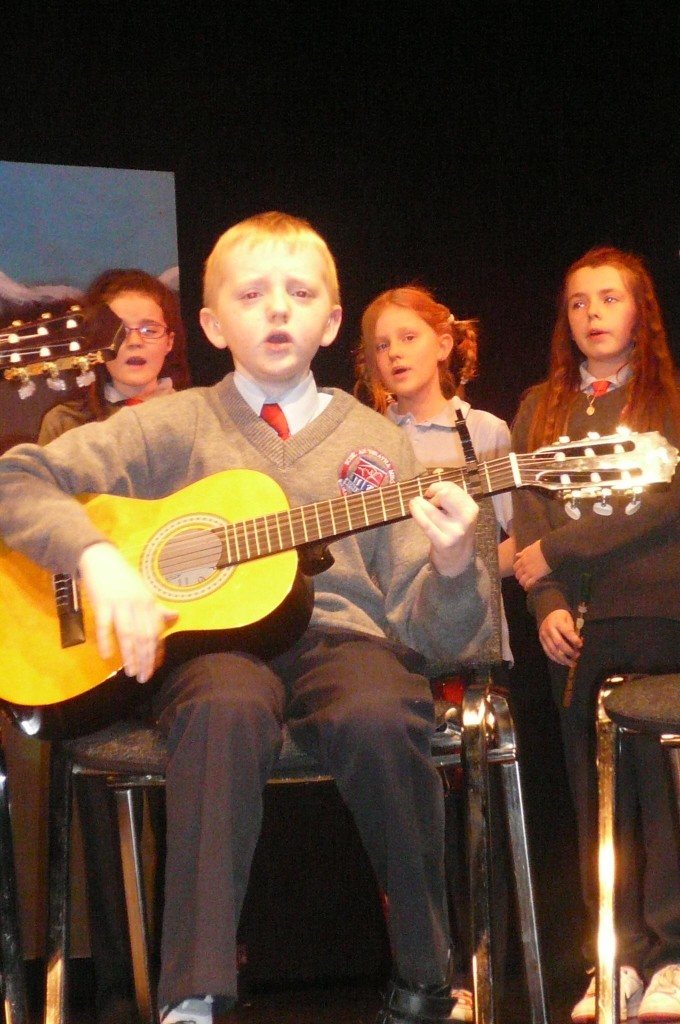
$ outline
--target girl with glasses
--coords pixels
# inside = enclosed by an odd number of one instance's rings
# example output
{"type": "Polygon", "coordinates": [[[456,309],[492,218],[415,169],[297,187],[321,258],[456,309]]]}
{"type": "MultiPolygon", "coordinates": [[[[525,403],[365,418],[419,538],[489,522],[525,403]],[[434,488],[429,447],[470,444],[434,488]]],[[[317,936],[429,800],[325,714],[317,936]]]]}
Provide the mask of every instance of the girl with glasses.
{"type": "MultiPolygon", "coordinates": [[[[105,420],[127,404],[135,404],[168,395],[189,385],[184,328],[175,294],[158,279],[140,269],[111,269],[98,276],[87,290],[82,305],[87,316],[104,303],[122,320],[121,342],[114,359],[95,366],[95,380],[80,397],[58,404],[44,414],[37,443],[44,445],[70,429],[95,420],[105,420]]],[[[115,811],[106,783],[98,778],[83,776],[76,780],[79,812],[83,828],[90,943],[95,976],[97,1024],[133,1024],[137,1022],[115,811]]],[[[161,876],[164,845],[164,811],[161,793],[149,793],[148,806],[157,848],[157,886],[161,876]]]]}
{"type": "Polygon", "coordinates": [[[106,419],[124,404],[133,404],[171,393],[189,385],[189,375],[186,361],[185,336],[177,300],[173,292],[158,279],[142,270],[116,268],[104,272],[93,281],[84,297],[83,306],[87,314],[105,303],[123,322],[124,336],[114,359],[95,367],[95,379],[86,392],[47,411],[41,423],[38,444],[45,444],[71,428],[89,421],[106,419]]]}

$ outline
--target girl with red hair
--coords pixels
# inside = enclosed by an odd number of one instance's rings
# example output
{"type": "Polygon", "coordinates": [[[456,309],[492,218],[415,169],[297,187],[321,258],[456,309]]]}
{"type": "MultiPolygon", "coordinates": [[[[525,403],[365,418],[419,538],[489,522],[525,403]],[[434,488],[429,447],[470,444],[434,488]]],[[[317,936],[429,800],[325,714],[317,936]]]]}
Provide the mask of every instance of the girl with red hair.
{"type": "MultiPolygon", "coordinates": [[[[510,432],[506,423],[491,413],[472,408],[463,398],[465,386],[477,373],[477,328],[474,320],[459,320],[425,288],[414,283],[383,292],[372,301],[363,314],[360,346],[357,353],[355,394],[406,431],[421,465],[430,467],[461,466],[470,455],[483,462],[506,455],[510,448],[510,432]]],[[[495,947],[498,978],[503,973],[507,919],[507,864],[505,847],[494,840],[494,857],[499,869],[494,874],[493,908],[502,933],[495,947]]],[[[512,576],[515,547],[512,532],[512,502],[508,492],[492,498],[499,532],[499,574],[512,576]],[[501,529],[506,536],[500,541],[501,529]]],[[[457,862],[453,857],[447,865],[453,914],[459,934],[464,934],[467,912],[458,892],[464,891],[457,862]]],[[[452,989],[456,1001],[450,1019],[470,1023],[473,1018],[472,994],[466,986],[452,989]]],[[[501,639],[504,662],[512,664],[507,621],[501,608],[501,639]]],[[[434,691],[456,692],[450,680],[435,680],[434,691]]],[[[458,813],[458,807],[447,800],[447,815],[458,813]]]]}
{"type": "MultiPolygon", "coordinates": [[[[466,384],[477,376],[477,331],[475,320],[459,320],[425,288],[416,283],[384,291],[370,303],[362,316],[360,345],[357,353],[355,394],[406,430],[419,460],[426,466],[458,466],[466,461],[462,439],[469,433],[477,460],[485,461],[507,454],[510,447],[510,432],[505,422],[489,412],[473,409],[463,398],[466,384]]],[[[493,498],[497,520],[507,536],[498,548],[501,576],[513,575],[512,505],[508,493],[493,498]]],[[[505,633],[505,659],[512,661],[505,633]]]]}
{"type": "MultiPolygon", "coordinates": [[[[582,892],[587,912],[588,934],[584,950],[588,963],[594,963],[597,916],[597,798],[595,748],[595,706],[599,686],[610,673],[680,671],[680,479],[677,473],[669,489],[636,497],[612,494],[596,501],[563,504],[532,490],[513,494],[517,543],[515,573],[535,614],[559,714],[569,781],[576,812],[582,892]]],[[[526,392],[513,425],[513,451],[526,452],[566,435],[578,440],[593,431],[606,436],[622,425],[635,431],[659,430],[674,445],[680,444],[680,389],[652,280],[641,258],[609,246],[590,250],[567,270],[559,300],[547,380],[526,392]]],[[[618,938],[621,969],[621,1021],[639,1014],[640,1022],[680,1021],[680,870],[672,791],[662,748],[655,739],[633,735],[625,739],[630,748],[622,762],[620,794],[622,875],[626,884],[620,896],[618,938]]],[[[594,978],[572,1012],[574,1024],[588,1024],[596,1017],[594,978]]]]}

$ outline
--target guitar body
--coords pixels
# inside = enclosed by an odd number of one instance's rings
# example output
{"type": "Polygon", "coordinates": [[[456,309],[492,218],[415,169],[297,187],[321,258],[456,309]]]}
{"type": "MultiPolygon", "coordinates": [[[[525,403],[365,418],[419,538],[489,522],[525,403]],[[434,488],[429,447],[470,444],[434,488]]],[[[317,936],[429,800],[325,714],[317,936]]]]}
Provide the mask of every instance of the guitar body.
{"type": "MultiPolygon", "coordinates": [[[[287,499],[276,483],[266,476],[246,469],[214,474],[162,500],[150,501],[101,495],[81,497],[90,518],[140,572],[165,606],[177,612],[178,620],[166,633],[166,663],[171,665],[209,651],[239,649],[269,657],[285,649],[305,630],[311,616],[314,595],[309,580],[299,572],[297,550],[293,549],[222,568],[218,564],[224,551],[218,535],[223,524],[243,520],[257,508],[263,516],[288,509],[287,499]]],[[[5,659],[0,685],[0,696],[23,730],[45,738],[91,731],[145,692],[123,675],[119,656],[104,660],[97,651],[92,613],[82,592],[82,641],[64,647],[52,574],[0,543],[0,590],[3,610],[0,619],[0,643],[5,659]]]]}
{"type": "MultiPolygon", "coordinates": [[[[451,479],[477,499],[521,487],[537,487],[562,496],[571,518],[581,517],[577,499],[599,499],[593,511],[610,515],[607,497],[615,492],[632,496],[625,514],[636,514],[644,488],[653,484],[670,484],[680,453],[657,433],[623,434],[556,443],[524,455],[511,454],[489,462],[435,470],[408,480],[291,508],[280,486],[266,475],[250,470],[231,470],[209,476],[165,498],[154,501],[100,495],[80,497],[91,519],[137,569],[160,602],[179,616],[166,634],[166,665],[210,651],[236,649],[271,657],[289,647],[307,627],[313,608],[312,584],[300,570],[298,551],[309,574],[329,567],[328,541],[410,516],[409,499],[426,494],[430,484],[451,479]]],[[[90,731],[121,712],[121,705],[139,699],[140,687],[122,675],[119,655],[103,661],[96,648],[93,617],[83,594],[79,596],[70,577],[54,577],[0,543],[0,642],[5,670],[0,677],[0,696],[26,734],[45,737],[90,731]]]]}

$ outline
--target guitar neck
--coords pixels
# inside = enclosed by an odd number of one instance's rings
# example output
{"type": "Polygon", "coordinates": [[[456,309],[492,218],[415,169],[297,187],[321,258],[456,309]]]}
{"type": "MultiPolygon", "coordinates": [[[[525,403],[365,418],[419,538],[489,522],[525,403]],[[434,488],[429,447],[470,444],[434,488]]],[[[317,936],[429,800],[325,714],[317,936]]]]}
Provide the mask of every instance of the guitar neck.
{"type": "Polygon", "coordinates": [[[374,488],[347,496],[342,496],[231,524],[223,529],[224,556],[221,565],[234,564],[310,544],[334,540],[347,535],[410,517],[409,503],[412,498],[425,495],[431,484],[440,481],[452,481],[476,499],[520,486],[516,455],[511,455],[491,462],[439,469],[403,482],[374,488]]]}

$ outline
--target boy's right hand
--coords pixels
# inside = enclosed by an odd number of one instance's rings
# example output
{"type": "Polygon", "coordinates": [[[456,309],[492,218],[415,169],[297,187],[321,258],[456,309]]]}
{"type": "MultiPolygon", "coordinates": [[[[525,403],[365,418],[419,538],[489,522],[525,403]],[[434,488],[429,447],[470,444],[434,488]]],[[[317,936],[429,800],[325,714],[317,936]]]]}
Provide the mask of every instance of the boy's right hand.
{"type": "Polygon", "coordinates": [[[109,658],[114,654],[113,633],[117,640],[125,673],[143,683],[149,679],[162,659],[162,636],[167,627],[176,621],[177,614],[163,609],[141,576],[126,561],[113,544],[102,542],[87,547],[81,556],[78,568],[87,592],[94,615],[97,647],[102,658],[109,658]]]}

